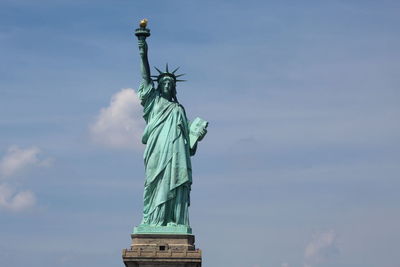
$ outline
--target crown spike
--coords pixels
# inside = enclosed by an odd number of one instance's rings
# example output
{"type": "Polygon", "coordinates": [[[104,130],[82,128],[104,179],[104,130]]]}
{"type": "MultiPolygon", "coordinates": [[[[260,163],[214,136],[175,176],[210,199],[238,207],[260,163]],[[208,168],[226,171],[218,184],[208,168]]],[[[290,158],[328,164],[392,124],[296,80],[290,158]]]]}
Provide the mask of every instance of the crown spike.
{"type": "Polygon", "coordinates": [[[176,82],[186,82],[188,80],[178,80],[177,78],[176,82]]]}
{"type": "Polygon", "coordinates": [[[168,63],[166,63],[166,73],[169,73],[169,70],[168,63]]]}
{"type": "Polygon", "coordinates": [[[164,73],[157,68],[157,67],[154,67],[159,73],[160,74],[164,73]]]}
{"type": "MultiPolygon", "coordinates": [[[[172,74],[176,74],[174,73],[181,67],[177,67],[173,72],[172,70],[172,74]]],[[[177,77],[178,77],[178,76],[177,75],[177,77]]]]}
{"type": "Polygon", "coordinates": [[[186,75],[184,74],[178,74],[180,75],[175,75],[176,78],[186,75]]]}

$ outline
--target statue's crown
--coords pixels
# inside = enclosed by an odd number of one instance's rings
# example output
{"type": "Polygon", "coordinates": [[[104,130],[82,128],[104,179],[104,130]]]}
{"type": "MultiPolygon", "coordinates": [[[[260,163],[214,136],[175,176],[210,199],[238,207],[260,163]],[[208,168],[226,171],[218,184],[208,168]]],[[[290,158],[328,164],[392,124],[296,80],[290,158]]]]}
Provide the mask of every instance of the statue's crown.
{"type": "Polygon", "coordinates": [[[187,80],[184,80],[176,79],[184,75],[186,74],[181,74],[177,75],[175,74],[179,67],[174,70],[171,72],[169,72],[168,62],[166,65],[166,70],[167,71],[163,72],[156,67],[155,68],[159,73],[159,75],[152,75],[153,81],[157,81],[158,83],[165,77],[169,77],[173,79],[175,83],[178,82],[183,82],[187,80]]]}

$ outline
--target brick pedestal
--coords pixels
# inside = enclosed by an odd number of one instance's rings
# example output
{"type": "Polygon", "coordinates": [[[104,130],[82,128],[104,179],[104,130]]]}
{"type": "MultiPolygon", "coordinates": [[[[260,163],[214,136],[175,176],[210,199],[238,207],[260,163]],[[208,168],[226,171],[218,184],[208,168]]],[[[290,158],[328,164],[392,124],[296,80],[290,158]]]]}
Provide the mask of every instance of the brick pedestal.
{"type": "Polygon", "coordinates": [[[122,253],[123,260],[126,267],[195,267],[201,267],[201,250],[195,248],[194,242],[195,240],[194,235],[176,234],[132,234],[132,243],[130,249],[124,249],[122,253]]]}

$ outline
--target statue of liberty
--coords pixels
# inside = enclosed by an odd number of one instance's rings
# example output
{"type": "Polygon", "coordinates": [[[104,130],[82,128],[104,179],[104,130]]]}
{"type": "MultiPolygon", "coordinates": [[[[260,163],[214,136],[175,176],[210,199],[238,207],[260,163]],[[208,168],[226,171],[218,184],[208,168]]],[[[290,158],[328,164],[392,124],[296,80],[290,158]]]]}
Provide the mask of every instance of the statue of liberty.
{"type": "Polygon", "coordinates": [[[191,233],[189,222],[188,208],[190,204],[190,195],[192,180],[192,169],[190,157],[195,154],[198,141],[202,140],[206,133],[207,122],[197,117],[192,123],[187,119],[184,107],[178,101],[177,97],[176,84],[182,80],[177,79],[181,76],[176,74],[177,69],[169,72],[168,63],[164,72],[156,68],[158,75],[151,76],[147,53],[148,49],[146,39],[150,34],[150,30],[146,28],[147,20],[142,20],[139,28],[135,33],[138,39],[141,62],[142,81],[139,88],[138,93],[144,112],[143,117],[147,124],[142,137],[142,143],[147,145],[144,152],[145,175],[143,219],[141,225],[134,228],[134,233],[191,233]],[[158,83],[156,88],[154,82],[158,83]]]}

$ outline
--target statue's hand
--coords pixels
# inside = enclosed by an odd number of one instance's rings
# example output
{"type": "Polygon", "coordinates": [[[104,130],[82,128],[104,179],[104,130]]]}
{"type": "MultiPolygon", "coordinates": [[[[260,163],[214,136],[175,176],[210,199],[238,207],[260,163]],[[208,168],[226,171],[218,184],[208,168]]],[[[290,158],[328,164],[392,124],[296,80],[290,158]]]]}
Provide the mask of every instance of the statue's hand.
{"type": "Polygon", "coordinates": [[[147,55],[148,49],[147,43],[146,43],[145,39],[139,39],[138,42],[140,56],[144,56],[147,55]]]}

